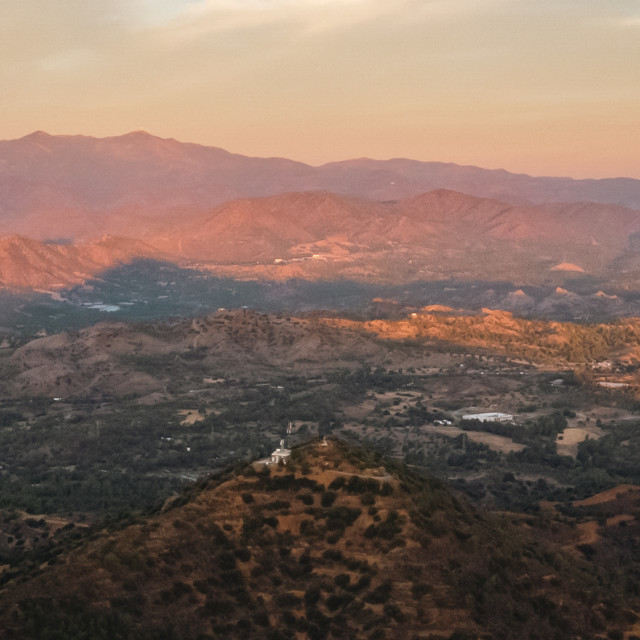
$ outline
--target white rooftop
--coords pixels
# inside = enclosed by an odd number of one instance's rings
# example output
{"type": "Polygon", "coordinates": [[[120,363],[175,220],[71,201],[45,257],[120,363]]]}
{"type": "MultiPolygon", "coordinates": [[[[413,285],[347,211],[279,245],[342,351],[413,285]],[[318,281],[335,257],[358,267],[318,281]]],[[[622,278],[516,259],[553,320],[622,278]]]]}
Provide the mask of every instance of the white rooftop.
{"type": "Polygon", "coordinates": [[[461,416],[463,420],[478,420],[482,422],[487,421],[509,421],[513,420],[513,415],[499,412],[487,412],[485,413],[469,414],[461,416]]]}

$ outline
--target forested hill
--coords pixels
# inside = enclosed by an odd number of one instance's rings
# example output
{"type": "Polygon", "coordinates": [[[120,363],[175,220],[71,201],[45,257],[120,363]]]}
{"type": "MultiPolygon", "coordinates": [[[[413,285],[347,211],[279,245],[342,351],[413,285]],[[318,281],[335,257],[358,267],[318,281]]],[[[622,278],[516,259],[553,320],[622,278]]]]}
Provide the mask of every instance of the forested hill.
{"type": "Polygon", "coordinates": [[[420,478],[404,466],[332,439],[326,445],[320,440],[294,450],[288,467],[251,465],[225,476],[203,480],[153,515],[122,527],[115,526],[92,535],[73,550],[54,549],[42,564],[5,582],[0,593],[0,625],[3,639],[156,639],[253,638],[372,639],[408,637],[521,639],[618,637],[632,625],[638,603],[623,585],[608,583],[603,570],[579,555],[571,528],[559,521],[525,520],[481,513],[436,480],[420,478]]]}

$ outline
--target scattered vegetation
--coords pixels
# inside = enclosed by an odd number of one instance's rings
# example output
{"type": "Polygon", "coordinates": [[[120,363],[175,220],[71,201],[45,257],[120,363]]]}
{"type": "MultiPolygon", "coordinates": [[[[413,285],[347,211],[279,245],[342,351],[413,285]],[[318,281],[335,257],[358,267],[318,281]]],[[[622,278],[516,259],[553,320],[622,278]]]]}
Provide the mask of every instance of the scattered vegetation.
{"type": "MultiPolygon", "coordinates": [[[[618,591],[611,589],[621,579],[611,568],[611,552],[621,561],[638,535],[635,527],[607,526],[602,539],[577,557],[566,542],[576,535],[569,521],[555,520],[552,527],[541,519],[522,520],[480,512],[438,480],[422,477],[405,465],[332,439],[325,448],[320,441],[295,450],[295,465],[308,465],[307,475],[273,467],[269,473],[233,473],[201,482],[187,493],[184,501],[124,527],[87,534],[72,555],[62,554],[46,568],[22,569],[0,592],[0,625],[14,638],[142,638],[270,637],[349,638],[409,637],[427,631],[447,637],[537,638],[548,637],[583,638],[622,632],[635,621],[636,594],[632,581],[621,582],[618,591]],[[332,495],[331,504],[306,505],[298,496],[314,496],[313,487],[320,496],[332,495]],[[374,515],[358,506],[363,495],[375,496],[374,515]]],[[[609,505],[614,514],[640,508],[637,493],[609,505]]],[[[41,529],[38,519],[30,524],[41,529]]]]}

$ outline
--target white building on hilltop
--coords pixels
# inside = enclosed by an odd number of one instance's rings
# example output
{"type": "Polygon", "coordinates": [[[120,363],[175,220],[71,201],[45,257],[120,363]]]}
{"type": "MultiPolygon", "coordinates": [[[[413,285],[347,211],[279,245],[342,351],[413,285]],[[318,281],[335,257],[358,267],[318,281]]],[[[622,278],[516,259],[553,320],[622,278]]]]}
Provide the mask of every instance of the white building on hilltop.
{"type": "Polygon", "coordinates": [[[461,416],[463,420],[478,420],[482,422],[513,422],[513,415],[504,413],[496,412],[491,412],[487,413],[469,414],[461,416]]]}
{"type": "Polygon", "coordinates": [[[285,448],[285,440],[281,438],[280,445],[271,455],[269,459],[269,464],[277,464],[281,462],[286,465],[291,453],[290,449],[285,448]]]}

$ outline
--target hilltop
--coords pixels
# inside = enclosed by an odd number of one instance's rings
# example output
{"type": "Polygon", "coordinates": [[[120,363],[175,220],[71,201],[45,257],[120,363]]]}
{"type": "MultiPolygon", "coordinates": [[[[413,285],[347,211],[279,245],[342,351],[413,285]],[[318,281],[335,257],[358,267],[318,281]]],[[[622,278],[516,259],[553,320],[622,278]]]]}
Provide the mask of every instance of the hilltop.
{"type": "Polygon", "coordinates": [[[295,449],[289,467],[252,465],[218,477],[203,479],[178,499],[169,501],[155,514],[126,525],[95,532],[72,549],[52,548],[27,575],[18,571],[3,576],[0,623],[6,638],[92,637],[101,638],[425,638],[592,638],[631,627],[636,602],[630,597],[623,607],[605,583],[603,570],[581,558],[571,528],[557,521],[551,529],[539,522],[482,513],[434,479],[422,478],[403,466],[332,439],[325,446],[319,441],[295,449]]]}

